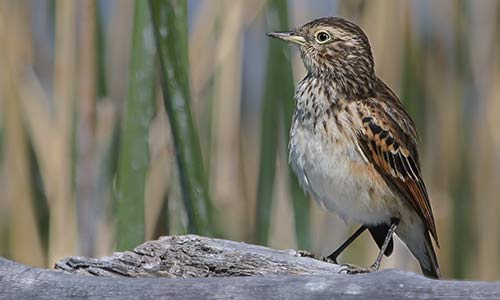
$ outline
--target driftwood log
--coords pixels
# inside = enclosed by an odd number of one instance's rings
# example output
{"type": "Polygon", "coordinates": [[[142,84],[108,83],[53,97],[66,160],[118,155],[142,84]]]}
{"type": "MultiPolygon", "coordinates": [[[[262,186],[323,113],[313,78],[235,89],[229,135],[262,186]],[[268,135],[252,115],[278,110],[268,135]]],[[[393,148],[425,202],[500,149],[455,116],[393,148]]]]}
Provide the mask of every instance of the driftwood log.
{"type": "Polygon", "coordinates": [[[248,244],[189,235],[167,237],[145,243],[130,251],[99,259],[76,257],[65,258],[56,264],[56,271],[33,268],[0,258],[0,299],[164,299],[372,299],[400,299],[404,298],[433,299],[500,299],[500,283],[473,282],[469,281],[431,280],[416,274],[395,270],[385,270],[369,274],[353,275],[338,274],[342,270],[340,266],[320,261],[293,250],[280,251],[248,244]]]}

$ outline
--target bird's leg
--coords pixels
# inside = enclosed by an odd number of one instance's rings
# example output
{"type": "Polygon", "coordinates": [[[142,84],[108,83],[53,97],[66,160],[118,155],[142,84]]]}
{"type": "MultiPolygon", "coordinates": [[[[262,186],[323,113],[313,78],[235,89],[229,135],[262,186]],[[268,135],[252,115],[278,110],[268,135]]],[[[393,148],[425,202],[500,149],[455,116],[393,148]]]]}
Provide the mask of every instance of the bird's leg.
{"type": "Polygon", "coordinates": [[[378,255],[375,261],[370,268],[372,271],[376,271],[380,268],[380,264],[383,257],[385,251],[390,242],[393,235],[399,223],[399,219],[392,219],[391,221],[391,225],[387,233],[386,237],[378,255]]]}
{"type": "Polygon", "coordinates": [[[374,263],[368,268],[362,268],[354,265],[348,264],[341,265],[344,267],[340,272],[346,272],[347,274],[351,274],[368,273],[376,271],[380,268],[380,263],[383,257],[385,251],[393,235],[396,230],[399,223],[399,219],[391,219],[391,225],[387,233],[385,240],[380,249],[380,251],[374,263]]]}
{"type": "Polygon", "coordinates": [[[341,245],[332,253],[323,259],[326,261],[331,261],[336,264],[337,264],[337,259],[340,254],[360,235],[367,229],[367,226],[363,225],[358,229],[341,245]]]}

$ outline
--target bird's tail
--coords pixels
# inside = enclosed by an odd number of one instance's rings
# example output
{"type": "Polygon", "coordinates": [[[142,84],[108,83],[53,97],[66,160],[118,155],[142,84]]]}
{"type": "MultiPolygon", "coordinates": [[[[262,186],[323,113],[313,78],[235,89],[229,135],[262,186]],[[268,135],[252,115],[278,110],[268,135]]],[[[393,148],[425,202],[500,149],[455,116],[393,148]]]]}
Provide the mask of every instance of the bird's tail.
{"type": "Polygon", "coordinates": [[[398,235],[405,243],[409,249],[419,262],[423,274],[427,277],[439,279],[441,277],[441,273],[439,267],[433,244],[430,237],[428,230],[426,230],[422,224],[414,225],[416,224],[409,225],[405,224],[401,224],[398,231],[398,235]]]}
{"type": "Polygon", "coordinates": [[[423,257],[417,257],[421,267],[423,274],[428,277],[439,279],[441,276],[441,274],[433,245],[429,235],[429,232],[425,230],[423,234],[425,235],[424,252],[423,257]]]}

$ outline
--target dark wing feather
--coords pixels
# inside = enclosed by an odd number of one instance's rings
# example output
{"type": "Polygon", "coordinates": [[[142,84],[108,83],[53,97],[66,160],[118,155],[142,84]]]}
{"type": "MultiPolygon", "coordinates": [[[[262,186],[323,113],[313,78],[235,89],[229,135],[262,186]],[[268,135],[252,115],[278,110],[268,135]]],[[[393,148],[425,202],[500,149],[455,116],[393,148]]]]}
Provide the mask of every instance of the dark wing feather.
{"type": "Polygon", "coordinates": [[[427,191],[421,176],[418,154],[416,148],[416,142],[418,138],[413,122],[393,93],[384,85],[380,87],[385,90],[377,94],[377,99],[370,98],[359,102],[359,110],[362,122],[362,127],[358,132],[358,143],[364,155],[391,188],[406,200],[422,219],[426,228],[432,235],[438,245],[436,229],[427,191]]]}

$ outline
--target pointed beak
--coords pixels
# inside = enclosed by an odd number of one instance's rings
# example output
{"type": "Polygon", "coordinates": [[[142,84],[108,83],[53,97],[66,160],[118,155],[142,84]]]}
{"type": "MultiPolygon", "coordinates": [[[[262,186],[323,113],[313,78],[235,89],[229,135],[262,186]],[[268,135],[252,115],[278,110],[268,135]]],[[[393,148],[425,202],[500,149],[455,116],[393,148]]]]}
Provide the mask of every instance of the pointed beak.
{"type": "Polygon", "coordinates": [[[293,31],[288,31],[290,32],[273,32],[267,33],[267,37],[268,36],[286,41],[297,44],[301,45],[305,45],[306,41],[302,36],[298,35],[293,31]]]}

